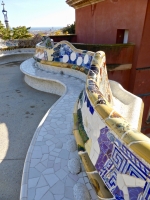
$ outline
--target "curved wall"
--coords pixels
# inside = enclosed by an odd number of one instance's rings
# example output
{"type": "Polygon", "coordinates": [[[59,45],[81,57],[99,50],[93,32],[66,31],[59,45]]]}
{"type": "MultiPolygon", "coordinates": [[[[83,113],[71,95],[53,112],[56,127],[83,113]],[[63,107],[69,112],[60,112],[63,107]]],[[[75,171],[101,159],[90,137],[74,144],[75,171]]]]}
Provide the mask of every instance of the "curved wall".
{"type": "Polygon", "coordinates": [[[18,49],[10,50],[0,51],[0,64],[3,64],[11,62],[22,61],[26,60],[30,58],[34,55],[35,49],[33,48],[26,48],[24,49],[18,49]]]}

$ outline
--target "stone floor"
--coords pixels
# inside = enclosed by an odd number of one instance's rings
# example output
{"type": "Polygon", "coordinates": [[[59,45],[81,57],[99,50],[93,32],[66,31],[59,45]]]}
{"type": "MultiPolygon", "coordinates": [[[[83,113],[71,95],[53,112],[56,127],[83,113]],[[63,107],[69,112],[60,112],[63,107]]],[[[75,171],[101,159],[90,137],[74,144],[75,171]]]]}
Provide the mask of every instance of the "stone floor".
{"type": "Polygon", "coordinates": [[[59,82],[63,83],[67,88],[65,95],[60,98],[53,106],[51,110],[48,111],[47,116],[43,121],[40,126],[35,133],[28,152],[25,163],[23,176],[22,183],[21,196],[21,200],[70,200],[75,199],[79,200],[88,199],[96,200],[97,198],[96,194],[89,181],[82,165],[80,161],[75,143],[74,137],[72,133],[73,121],[73,115],[72,115],[75,103],[76,102],[81,91],[84,87],[85,83],[81,80],[70,76],[58,74],[49,73],[45,71],[37,69],[34,65],[34,60],[30,59],[24,63],[21,67],[22,72],[30,76],[38,79],[53,80],[59,80],[59,82]],[[84,188],[86,192],[84,198],[83,197],[80,191],[80,185],[84,188]]]}
{"type": "Polygon", "coordinates": [[[28,86],[24,81],[24,76],[21,72],[19,68],[21,62],[9,63],[11,64],[0,65],[0,200],[19,200],[21,182],[23,167],[27,151],[35,131],[38,125],[45,114],[50,107],[58,100],[59,96],[46,93],[35,90],[28,86]]]}

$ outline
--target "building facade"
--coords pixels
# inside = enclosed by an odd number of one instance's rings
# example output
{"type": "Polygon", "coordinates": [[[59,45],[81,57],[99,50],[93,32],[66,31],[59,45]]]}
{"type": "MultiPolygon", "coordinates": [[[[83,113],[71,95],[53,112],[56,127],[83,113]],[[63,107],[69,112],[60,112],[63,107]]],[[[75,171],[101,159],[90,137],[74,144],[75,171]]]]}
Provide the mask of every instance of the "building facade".
{"type": "MultiPolygon", "coordinates": [[[[150,28],[149,24],[150,20],[150,0],[131,0],[127,2],[126,0],[71,0],[67,0],[66,3],[71,6],[75,8],[76,18],[76,27],[77,43],[98,44],[107,45],[111,45],[119,48],[119,45],[123,45],[125,50],[126,45],[134,44],[134,53],[129,53],[127,52],[121,56],[123,60],[126,53],[128,56],[130,62],[129,64],[126,58],[124,61],[124,67],[121,68],[115,71],[109,71],[109,79],[115,80],[119,82],[128,90],[136,95],[140,96],[144,102],[144,108],[142,128],[142,132],[146,134],[150,134],[150,55],[149,57],[150,49],[150,28]],[[131,67],[128,65],[131,64],[131,67]]],[[[112,63],[119,65],[119,60],[117,64],[116,62],[116,58],[114,55],[111,59],[112,59],[112,63]]],[[[110,56],[106,54],[106,60],[110,56]]]]}

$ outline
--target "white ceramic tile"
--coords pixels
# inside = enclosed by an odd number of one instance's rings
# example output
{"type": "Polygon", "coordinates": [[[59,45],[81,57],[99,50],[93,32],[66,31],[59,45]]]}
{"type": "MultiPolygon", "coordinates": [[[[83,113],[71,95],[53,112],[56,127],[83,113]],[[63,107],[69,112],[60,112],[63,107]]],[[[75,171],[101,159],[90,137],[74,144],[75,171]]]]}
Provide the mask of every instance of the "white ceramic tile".
{"type": "Polygon", "coordinates": [[[47,169],[42,172],[44,175],[49,174],[50,174],[54,173],[54,169],[53,168],[49,168],[47,169]]]}
{"type": "Polygon", "coordinates": [[[62,181],[58,181],[53,187],[51,187],[50,191],[55,195],[59,195],[64,194],[65,186],[63,182],[62,181]]]}
{"type": "Polygon", "coordinates": [[[144,188],[146,182],[144,180],[136,178],[136,187],[139,187],[144,188]]]}
{"type": "Polygon", "coordinates": [[[55,200],[61,200],[64,196],[65,195],[54,195],[55,200]]]}
{"type": "Polygon", "coordinates": [[[74,199],[73,190],[73,188],[71,187],[65,187],[65,197],[69,199],[74,199]]]}
{"type": "Polygon", "coordinates": [[[43,139],[43,137],[42,136],[38,136],[37,139],[37,141],[42,141],[43,139]]]}
{"type": "Polygon", "coordinates": [[[39,187],[43,187],[48,185],[47,181],[45,180],[44,176],[41,176],[38,182],[37,187],[38,188],[39,187]]]}
{"type": "Polygon", "coordinates": [[[123,174],[122,176],[126,186],[129,187],[135,187],[136,185],[136,178],[135,177],[123,174]]]}
{"type": "Polygon", "coordinates": [[[50,154],[45,153],[47,154],[43,154],[41,161],[41,162],[47,159],[48,159],[49,155],[50,154]]]}
{"type": "Polygon", "coordinates": [[[45,166],[40,163],[34,167],[39,171],[42,172],[47,168],[45,166]]]}
{"type": "Polygon", "coordinates": [[[29,177],[30,179],[40,177],[41,173],[37,170],[34,168],[30,168],[29,171],[29,177]]]}
{"type": "Polygon", "coordinates": [[[53,143],[51,140],[47,140],[46,143],[46,145],[50,146],[54,144],[53,143]]]}
{"type": "Polygon", "coordinates": [[[40,199],[43,200],[55,200],[54,195],[49,191],[40,199]]]}
{"type": "Polygon", "coordinates": [[[42,147],[41,145],[42,153],[43,154],[49,153],[49,149],[47,145],[43,145],[42,147]]]}
{"type": "Polygon", "coordinates": [[[122,189],[122,190],[124,194],[128,194],[128,189],[125,185],[122,189]]]}
{"type": "Polygon", "coordinates": [[[41,158],[42,157],[42,153],[41,150],[36,151],[34,150],[32,154],[32,158],[36,158],[34,159],[38,158],[41,158]]]}
{"type": "Polygon", "coordinates": [[[62,169],[61,169],[56,172],[55,173],[60,180],[64,179],[65,178],[67,174],[66,171],[65,171],[62,169]]]}
{"type": "Polygon", "coordinates": [[[56,183],[58,182],[56,181],[59,181],[58,177],[54,174],[50,174],[48,175],[44,175],[44,176],[50,187],[51,187],[56,183]]]}
{"type": "Polygon", "coordinates": [[[122,189],[125,185],[124,178],[123,180],[122,174],[117,174],[117,184],[120,190],[122,190],[122,189]]]}
{"type": "Polygon", "coordinates": [[[36,191],[35,200],[40,200],[46,193],[49,189],[49,186],[44,186],[46,187],[37,188],[36,191]]]}
{"type": "Polygon", "coordinates": [[[36,187],[37,183],[38,183],[39,177],[37,178],[33,178],[28,180],[28,188],[36,187]]]}

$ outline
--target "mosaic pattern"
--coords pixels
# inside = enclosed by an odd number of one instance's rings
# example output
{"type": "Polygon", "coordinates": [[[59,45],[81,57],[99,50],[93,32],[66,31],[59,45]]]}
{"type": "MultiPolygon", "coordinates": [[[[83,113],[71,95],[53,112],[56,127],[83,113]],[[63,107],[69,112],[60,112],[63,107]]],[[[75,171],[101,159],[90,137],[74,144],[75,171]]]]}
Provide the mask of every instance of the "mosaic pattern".
{"type": "Polygon", "coordinates": [[[62,63],[67,63],[72,65],[74,69],[79,68],[78,70],[83,67],[83,68],[88,70],[87,83],[87,87],[90,92],[95,93],[98,95],[98,103],[106,104],[105,98],[109,103],[113,104],[112,103],[112,94],[109,83],[107,75],[106,62],[105,57],[105,53],[100,51],[95,53],[83,50],[79,50],[75,48],[72,44],[66,41],[62,41],[62,42],[57,43],[52,49],[50,44],[50,48],[47,48],[47,44],[42,42],[36,45],[36,52],[34,58],[40,62],[41,61],[48,61],[62,63]]]}
{"type": "MultiPolygon", "coordinates": [[[[100,134],[97,138],[97,143],[99,146],[100,151],[99,151],[97,159],[94,165],[99,173],[100,177],[101,177],[108,188],[117,200],[131,199],[142,200],[150,200],[150,169],[149,165],[138,157],[137,157],[135,153],[131,151],[129,147],[125,145],[122,141],[118,139],[112,130],[106,126],[106,123],[101,124],[101,119],[97,120],[97,115],[93,114],[97,111],[93,106],[87,93],[85,89],[82,96],[84,104],[80,104],[82,112],[83,119],[90,119],[89,123],[92,129],[92,124],[96,129],[93,131],[98,131],[99,126],[95,127],[94,121],[103,125],[100,129],[100,134]],[[94,111],[91,112],[90,106],[94,111]]],[[[116,118],[121,117],[115,111],[111,113],[110,118],[116,118]]],[[[95,132],[93,137],[90,129],[87,129],[87,134],[92,141],[95,136],[95,132]]],[[[93,157],[96,154],[92,154],[93,150],[91,149],[89,153],[90,159],[91,157],[92,162],[94,161],[93,157]]],[[[119,123],[113,126],[118,126],[118,128],[122,128],[125,126],[119,123]]],[[[94,146],[97,144],[93,141],[94,142],[91,147],[95,150],[94,146]]]]}
{"type": "MultiPolygon", "coordinates": [[[[84,66],[88,71],[86,86],[82,103],[86,104],[86,108],[90,114],[90,120],[89,120],[87,115],[85,120],[83,120],[87,126],[86,133],[90,132],[90,136],[88,141],[86,142],[87,144],[90,139],[89,146],[90,157],[101,177],[104,182],[116,199],[121,200],[125,199],[127,200],[136,198],[138,200],[148,200],[150,196],[150,186],[149,182],[150,178],[150,169],[146,162],[149,159],[145,156],[142,157],[147,159],[145,161],[138,159],[141,157],[137,157],[138,153],[134,153],[130,150],[133,147],[128,147],[120,140],[115,135],[127,134],[125,133],[130,130],[129,123],[124,123],[125,121],[118,113],[114,111],[111,105],[112,101],[112,95],[107,75],[105,56],[104,52],[91,53],[75,49],[70,43],[64,41],[59,43],[52,48],[48,48],[37,45],[35,57],[39,59],[39,61],[51,61],[61,63],[67,63],[76,66],[79,68],[84,66]],[[95,116],[98,118],[95,118],[96,124],[89,121],[95,116]],[[106,124],[113,128],[114,132],[106,126],[106,124]],[[101,124],[97,130],[96,122],[101,124]],[[102,121],[99,116],[104,119],[102,121]],[[100,135],[98,134],[100,129],[100,135]],[[94,124],[94,127],[91,126],[94,124]]],[[[63,65],[64,67],[68,67],[70,65],[63,65]]],[[[142,150],[141,151],[146,147],[147,143],[146,143],[142,150]]],[[[148,150],[145,155],[148,155],[148,150]]],[[[84,112],[82,116],[84,119],[84,112]]],[[[132,132],[133,135],[136,132],[132,132]]],[[[129,144],[132,143],[133,139],[129,144]]]]}
{"type": "Polygon", "coordinates": [[[90,69],[91,63],[93,56],[91,56],[95,53],[88,53],[87,51],[83,50],[83,51],[81,50],[79,51],[68,42],[65,41],[57,44],[53,47],[51,52],[50,53],[47,47],[46,49],[46,44],[44,49],[44,47],[42,48],[43,43],[38,44],[36,48],[36,51],[35,58],[37,58],[41,60],[52,61],[66,63],[79,66],[85,67],[86,69],[90,69]],[[45,51],[47,54],[52,54],[48,56],[47,56],[47,60],[44,56],[45,51]]]}
{"type": "Polygon", "coordinates": [[[87,53],[82,53],[74,52],[71,47],[66,44],[62,44],[58,45],[55,49],[54,47],[53,61],[61,62],[66,63],[75,64],[73,65],[83,66],[89,69],[90,67],[91,62],[92,58],[92,56],[85,54],[87,53]]]}
{"type": "Polygon", "coordinates": [[[106,104],[106,101],[108,101],[112,106],[113,102],[112,93],[110,87],[109,81],[108,81],[106,65],[105,57],[105,53],[101,51],[99,51],[94,54],[93,59],[91,63],[91,67],[88,73],[87,80],[87,87],[88,91],[94,94],[94,92],[97,96],[97,104],[106,104]]]}
{"type": "MultiPolygon", "coordinates": [[[[150,168],[149,168],[143,163],[119,140],[113,135],[107,126],[106,127],[101,129],[100,131],[100,135],[98,139],[99,146],[100,150],[100,154],[98,158],[97,162],[95,166],[100,175],[111,192],[112,192],[116,199],[123,199],[124,197],[123,191],[122,191],[118,188],[122,186],[117,185],[117,178],[118,174],[125,174],[131,177],[133,177],[133,183],[132,187],[129,187],[125,186],[129,189],[128,190],[129,199],[142,199],[143,197],[143,200],[149,199],[150,186],[148,182],[147,183],[147,179],[150,179],[150,168]],[[138,187],[136,187],[135,181],[139,181],[144,180],[145,184],[144,188],[138,187]]],[[[130,177],[128,181],[130,185],[130,177]]]]}
{"type": "Polygon", "coordinates": [[[84,102],[86,102],[87,107],[92,115],[94,114],[94,109],[90,102],[89,98],[88,97],[85,92],[84,90],[84,102]]]}

